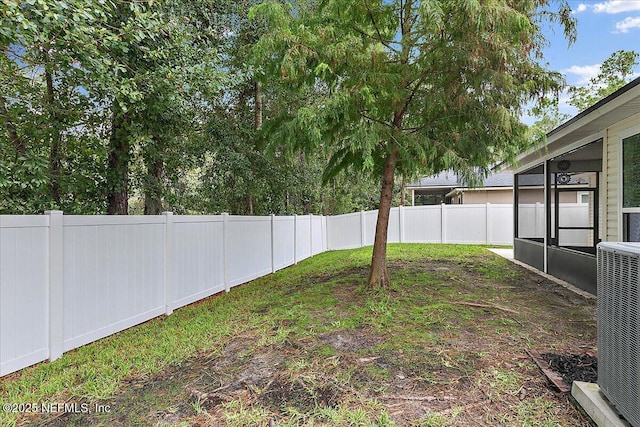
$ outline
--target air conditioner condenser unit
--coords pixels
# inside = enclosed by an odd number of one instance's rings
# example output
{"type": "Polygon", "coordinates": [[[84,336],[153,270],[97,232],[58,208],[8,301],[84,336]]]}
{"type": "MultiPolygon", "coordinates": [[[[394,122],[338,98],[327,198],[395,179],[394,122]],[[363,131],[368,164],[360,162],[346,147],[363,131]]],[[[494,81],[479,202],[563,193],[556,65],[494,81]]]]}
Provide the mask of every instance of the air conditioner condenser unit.
{"type": "Polygon", "coordinates": [[[598,245],[597,256],[597,272],[598,362],[598,384],[601,390],[622,416],[634,427],[640,427],[640,243],[621,243],[603,242],[598,245]]]}

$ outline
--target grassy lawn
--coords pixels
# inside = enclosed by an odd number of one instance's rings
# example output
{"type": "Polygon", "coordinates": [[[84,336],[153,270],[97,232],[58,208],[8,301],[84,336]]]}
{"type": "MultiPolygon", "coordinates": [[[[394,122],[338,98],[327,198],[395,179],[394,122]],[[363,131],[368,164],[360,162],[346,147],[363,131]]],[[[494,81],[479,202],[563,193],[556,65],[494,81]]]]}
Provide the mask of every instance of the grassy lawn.
{"type": "Polygon", "coordinates": [[[22,414],[0,413],[1,425],[104,426],[339,426],[589,426],[588,421],[573,406],[566,395],[553,391],[524,350],[529,349],[558,353],[576,353],[595,348],[595,304],[497,256],[480,246],[399,244],[388,246],[393,289],[384,295],[364,290],[372,248],[325,253],[269,276],[233,289],[229,294],[216,296],[65,354],[60,360],[35,366],[0,379],[0,403],[63,403],[76,406],[72,413],[22,414]]]}

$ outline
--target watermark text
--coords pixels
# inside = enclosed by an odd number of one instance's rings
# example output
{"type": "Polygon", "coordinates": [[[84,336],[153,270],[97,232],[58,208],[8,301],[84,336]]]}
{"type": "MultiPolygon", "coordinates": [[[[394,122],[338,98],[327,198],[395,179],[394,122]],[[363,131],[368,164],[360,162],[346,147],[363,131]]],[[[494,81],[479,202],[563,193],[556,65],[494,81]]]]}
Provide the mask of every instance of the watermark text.
{"type": "Polygon", "coordinates": [[[2,403],[2,412],[7,413],[26,413],[49,414],[71,413],[76,414],[103,413],[107,413],[111,412],[111,405],[100,403],[88,403],[84,402],[80,403],[74,402],[61,402],[33,403],[24,402],[26,403],[2,403]]]}

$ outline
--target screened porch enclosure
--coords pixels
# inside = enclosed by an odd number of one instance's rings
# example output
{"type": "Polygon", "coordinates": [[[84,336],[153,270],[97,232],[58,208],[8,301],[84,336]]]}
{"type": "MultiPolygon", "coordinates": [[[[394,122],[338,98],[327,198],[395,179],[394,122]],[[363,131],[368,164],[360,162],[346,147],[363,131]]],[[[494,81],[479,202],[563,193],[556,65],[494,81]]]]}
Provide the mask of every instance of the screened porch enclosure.
{"type": "Polygon", "coordinates": [[[598,140],[578,148],[546,160],[526,170],[516,174],[514,182],[514,252],[515,258],[540,270],[565,280],[591,293],[596,293],[596,246],[602,239],[600,219],[601,205],[600,188],[602,169],[603,140],[598,140]]]}

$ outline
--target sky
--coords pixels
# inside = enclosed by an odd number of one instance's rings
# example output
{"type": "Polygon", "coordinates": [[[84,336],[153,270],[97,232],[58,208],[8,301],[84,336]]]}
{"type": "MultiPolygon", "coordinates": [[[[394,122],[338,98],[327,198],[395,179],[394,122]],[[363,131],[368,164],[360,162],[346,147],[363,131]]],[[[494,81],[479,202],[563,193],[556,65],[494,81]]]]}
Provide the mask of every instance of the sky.
{"type": "MultiPolygon", "coordinates": [[[[600,65],[614,52],[618,50],[634,50],[640,54],[640,0],[609,0],[577,1],[569,0],[569,4],[577,21],[577,40],[573,45],[569,46],[559,26],[546,26],[543,30],[550,44],[545,50],[545,59],[550,69],[564,73],[568,85],[583,85],[598,74],[600,65]]],[[[568,95],[562,94],[560,101],[560,111],[572,115],[579,113],[576,109],[568,104],[568,95]]],[[[523,121],[530,124],[534,119],[524,117],[523,121]]],[[[636,75],[640,77],[640,66],[635,69],[636,75]]]]}

